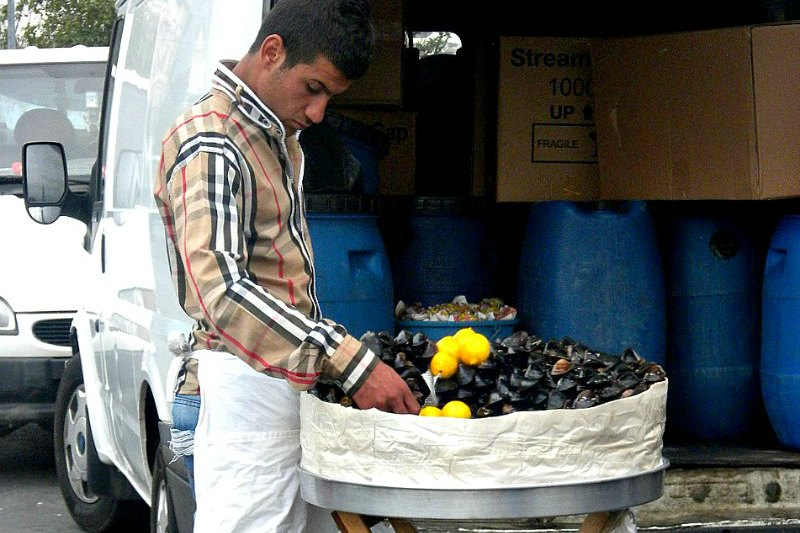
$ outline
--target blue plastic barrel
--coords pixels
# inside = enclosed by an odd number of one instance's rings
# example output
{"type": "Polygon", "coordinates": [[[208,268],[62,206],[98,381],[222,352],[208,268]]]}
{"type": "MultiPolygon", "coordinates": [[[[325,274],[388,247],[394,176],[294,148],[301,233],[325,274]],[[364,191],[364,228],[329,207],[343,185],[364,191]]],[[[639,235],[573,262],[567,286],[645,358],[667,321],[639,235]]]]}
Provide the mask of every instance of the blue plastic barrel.
{"type": "Polygon", "coordinates": [[[323,316],[344,325],[351,334],[357,338],[367,331],[394,331],[392,275],[383,240],[379,232],[375,215],[356,213],[308,213],[307,218],[315,259],[317,292],[323,316]]]}
{"type": "Polygon", "coordinates": [[[452,301],[455,296],[464,295],[469,302],[477,302],[484,298],[495,297],[491,272],[495,254],[490,248],[486,232],[486,219],[474,206],[466,207],[467,200],[436,198],[417,198],[409,213],[389,213],[389,217],[396,217],[395,227],[396,237],[393,267],[396,297],[408,303],[419,303],[428,306],[452,301]],[[397,230],[398,222],[403,229],[397,230]]]}
{"type": "Polygon", "coordinates": [[[618,355],[627,347],[633,347],[646,359],[661,363],[665,361],[665,285],[653,220],[644,202],[599,203],[545,202],[531,206],[522,246],[518,295],[521,328],[543,338],[560,338],[568,336],[594,349],[618,355]]]}
{"type": "Polygon", "coordinates": [[[748,436],[754,428],[761,405],[758,372],[760,349],[759,331],[760,269],[757,249],[753,237],[740,222],[725,216],[678,213],[665,218],[665,241],[662,249],[665,259],[668,294],[668,346],[667,365],[670,381],[668,401],[668,431],[675,435],[705,440],[733,440],[748,436]]]}
{"type": "Polygon", "coordinates": [[[764,275],[762,309],[761,388],[767,414],[779,440],[784,446],[800,449],[800,216],[787,216],[782,219],[773,234],[767,256],[764,275]]]}

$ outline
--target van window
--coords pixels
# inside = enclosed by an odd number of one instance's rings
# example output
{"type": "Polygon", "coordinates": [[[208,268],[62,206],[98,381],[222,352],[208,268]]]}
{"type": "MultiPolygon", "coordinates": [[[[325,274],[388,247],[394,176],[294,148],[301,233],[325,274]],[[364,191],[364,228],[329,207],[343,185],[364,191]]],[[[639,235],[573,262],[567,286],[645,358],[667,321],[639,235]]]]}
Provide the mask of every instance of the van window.
{"type": "Polygon", "coordinates": [[[91,193],[93,197],[92,234],[96,228],[96,223],[102,210],[103,195],[105,184],[107,149],[109,141],[109,121],[112,109],[116,70],[119,57],[119,45],[121,41],[124,19],[118,18],[115,23],[112,31],[110,56],[106,71],[105,94],[101,124],[101,148],[98,163],[98,167],[92,177],[91,193]]]}
{"type": "Polygon", "coordinates": [[[126,16],[126,25],[120,48],[125,50],[115,76],[119,102],[113,105],[111,130],[113,138],[108,164],[114,171],[113,209],[127,209],[139,207],[154,208],[152,193],[153,178],[158,169],[161,152],[161,141],[176,118],[208,91],[216,63],[221,59],[240,59],[247,51],[259,29],[264,8],[264,0],[238,0],[234,11],[228,3],[216,2],[210,10],[206,0],[190,0],[165,6],[156,2],[146,2],[132,7],[126,16]]]}
{"type": "Polygon", "coordinates": [[[4,65],[0,77],[0,178],[21,177],[21,163],[22,147],[26,142],[41,141],[56,141],[64,145],[69,176],[72,184],[81,183],[88,184],[91,168],[97,156],[97,144],[105,67],[105,63],[54,63],[46,64],[4,65]]]}

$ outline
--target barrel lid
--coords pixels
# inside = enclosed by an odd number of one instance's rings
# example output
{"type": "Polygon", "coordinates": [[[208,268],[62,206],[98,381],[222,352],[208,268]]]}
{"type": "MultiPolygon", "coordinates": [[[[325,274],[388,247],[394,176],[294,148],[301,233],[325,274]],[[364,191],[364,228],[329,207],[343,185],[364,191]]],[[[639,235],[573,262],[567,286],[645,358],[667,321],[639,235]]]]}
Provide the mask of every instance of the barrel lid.
{"type": "Polygon", "coordinates": [[[353,213],[372,214],[377,211],[376,200],[374,197],[361,195],[349,194],[321,194],[315,193],[305,195],[305,205],[306,213],[353,213]]]}

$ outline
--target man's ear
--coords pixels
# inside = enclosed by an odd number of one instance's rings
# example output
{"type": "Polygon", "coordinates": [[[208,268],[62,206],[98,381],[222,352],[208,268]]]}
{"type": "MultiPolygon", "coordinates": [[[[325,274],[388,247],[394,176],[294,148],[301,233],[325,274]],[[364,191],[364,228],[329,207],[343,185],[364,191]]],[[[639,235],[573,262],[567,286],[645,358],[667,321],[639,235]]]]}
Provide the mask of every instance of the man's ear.
{"type": "Polygon", "coordinates": [[[262,42],[258,55],[260,62],[264,68],[270,69],[280,67],[285,60],[286,53],[282,37],[276,34],[269,34],[262,42]]]}

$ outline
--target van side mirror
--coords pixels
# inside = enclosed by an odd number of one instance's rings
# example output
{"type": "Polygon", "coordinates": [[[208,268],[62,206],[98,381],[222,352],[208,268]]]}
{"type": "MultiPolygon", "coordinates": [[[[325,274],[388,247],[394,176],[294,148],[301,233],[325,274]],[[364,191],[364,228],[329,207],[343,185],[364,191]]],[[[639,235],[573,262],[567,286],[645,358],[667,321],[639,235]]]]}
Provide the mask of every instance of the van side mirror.
{"type": "Polygon", "coordinates": [[[34,142],[25,144],[23,148],[23,191],[26,209],[33,220],[42,224],[49,224],[55,221],[60,215],[67,196],[67,180],[66,161],[63,147],[60,143],[52,142],[34,142]]]}

